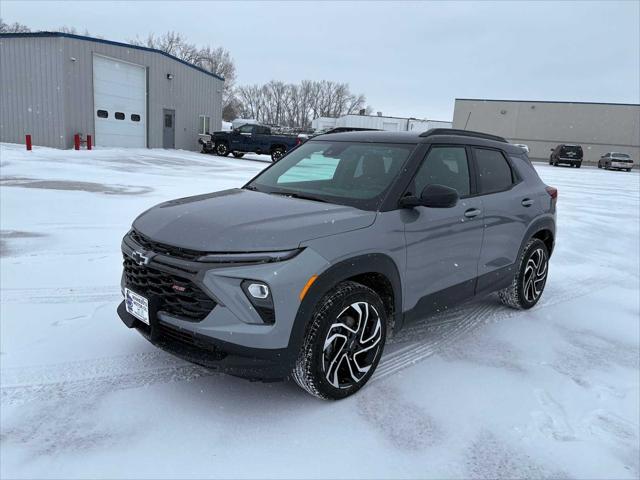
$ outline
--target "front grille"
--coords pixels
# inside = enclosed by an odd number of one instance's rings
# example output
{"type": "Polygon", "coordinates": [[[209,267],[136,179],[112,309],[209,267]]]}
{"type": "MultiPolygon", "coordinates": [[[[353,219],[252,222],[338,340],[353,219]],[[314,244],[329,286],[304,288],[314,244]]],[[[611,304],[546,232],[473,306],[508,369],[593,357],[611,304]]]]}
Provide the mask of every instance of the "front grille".
{"type": "Polygon", "coordinates": [[[129,235],[132,240],[146,250],[149,250],[161,254],[188,260],[195,260],[205,254],[195,250],[186,249],[165,244],[154,241],[134,230],[132,230],[129,235]]]}
{"type": "Polygon", "coordinates": [[[126,286],[135,292],[147,297],[156,296],[161,300],[159,310],[182,319],[194,321],[199,321],[205,318],[216,305],[215,301],[190,280],[166,273],[150,267],[138,265],[132,259],[125,255],[123,265],[126,286]]]}

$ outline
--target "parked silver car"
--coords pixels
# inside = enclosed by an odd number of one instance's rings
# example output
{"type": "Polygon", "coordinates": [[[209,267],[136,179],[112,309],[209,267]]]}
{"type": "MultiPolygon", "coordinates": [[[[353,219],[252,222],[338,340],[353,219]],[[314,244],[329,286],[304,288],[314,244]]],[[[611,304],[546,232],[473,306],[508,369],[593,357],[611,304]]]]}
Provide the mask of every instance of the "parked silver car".
{"type": "Polygon", "coordinates": [[[598,162],[598,168],[622,170],[629,172],[633,167],[633,161],[630,155],[623,153],[612,152],[608,152],[601,157],[598,162]]]}
{"type": "Polygon", "coordinates": [[[546,284],[550,256],[554,247],[557,190],[542,183],[524,151],[499,137],[466,131],[435,129],[424,133],[371,131],[318,135],[286,155],[241,188],[165,202],[140,214],[121,244],[124,257],[122,288],[125,299],[117,309],[122,321],[159,347],[198,364],[248,378],[266,380],[292,378],[307,391],[321,398],[338,399],[353,394],[372,377],[382,354],[386,338],[406,324],[470,298],[498,291],[500,300],[513,308],[528,309],[538,302],[546,284]]]}

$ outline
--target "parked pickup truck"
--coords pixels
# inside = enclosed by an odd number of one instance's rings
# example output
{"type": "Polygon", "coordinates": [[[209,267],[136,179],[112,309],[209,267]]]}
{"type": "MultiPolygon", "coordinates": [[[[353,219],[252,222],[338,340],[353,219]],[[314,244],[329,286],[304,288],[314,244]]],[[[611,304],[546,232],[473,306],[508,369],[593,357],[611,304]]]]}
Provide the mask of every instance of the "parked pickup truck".
{"type": "Polygon", "coordinates": [[[206,141],[200,138],[199,141],[203,148],[202,153],[214,153],[218,155],[226,156],[231,152],[236,158],[240,158],[246,153],[269,154],[274,162],[278,161],[281,158],[290,150],[300,144],[303,140],[297,136],[291,135],[279,135],[273,134],[270,128],[266,126],[253,124],[245,124],[231,131],[219,131],[208,134],[210,139],[206,141]]]}

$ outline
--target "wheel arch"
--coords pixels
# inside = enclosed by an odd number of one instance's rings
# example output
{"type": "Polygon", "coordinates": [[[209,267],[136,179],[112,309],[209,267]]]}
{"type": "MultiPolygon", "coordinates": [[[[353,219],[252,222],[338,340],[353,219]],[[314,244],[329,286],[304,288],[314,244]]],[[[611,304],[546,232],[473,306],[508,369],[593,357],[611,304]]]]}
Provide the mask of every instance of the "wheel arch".
{"type": "Polygon", "coordinates": [[[544,242],[550,257],[555,247],[555,223],[552,218],[545,217],[539,219],[532,223],[525,234],[519,251],[522,252],[522,250],[531,238],[537,238],[544,242]]]}
{"type": "Polygon", "coordinates": [[[371,288],[379,294],[385,304],[390,325],[390,331],[398,327],[402,317],[402,289],[400,275],[396,264],[387,254],[366,254],[342,260],[331,266],[319,275],[307,292],[300,305],[297,312],[288,347],[297,349],[303,340],[314,309],[316,305],[326,293],[339,283],[348,280],[357,282],[371,288]]]}

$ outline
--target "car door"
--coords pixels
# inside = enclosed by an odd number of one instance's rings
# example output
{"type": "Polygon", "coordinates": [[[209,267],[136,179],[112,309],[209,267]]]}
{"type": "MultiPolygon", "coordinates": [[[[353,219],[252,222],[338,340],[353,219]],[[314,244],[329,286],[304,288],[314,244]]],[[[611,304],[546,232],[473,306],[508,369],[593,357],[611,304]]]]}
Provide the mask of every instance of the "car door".
{"type": "Polygon", "coordinates": [[[505,153],[500,150],[482,147],[473,147],[472,152],[479,196],[482,200],[484,215],[484,232],[478,270],[478,291],[495,290],[498,285],[510,282],[513,277],[521,245],[528,227],[541,211],[539,192],[534,190],[534,185],[526,183],[520,179],[517,171],[505,153]]]}
{"type": "Polygon", "coordinates": [[[264,152],[269,153],[271,145],[271,136],[269,127],[257,126],[253,136],[255,151],[259,150],[264,153],[264,152]]]}
{"type": "Polygon", "coordinates": [[[473,295],[483,231],[482,200],[473,195],[475,188],[469,148],[459,145],[434,145],[429,149],[406,194],[420,195],[423,188],[430,184],[440,184],[456,189],[460,197],[456,206],[449,208],[430,208],[422,206],[401,211],[405,232],[407,265],[405,275],[405,307],[419,317],[473,295]]]}
{"type": "Polygon", "coordinates": [[[251,151],[252,137],[253,131],[255,127],[254,125],[250,125],[246,124],[234,130],[232,134],[231,145],[231,151],[251,151]]]}

